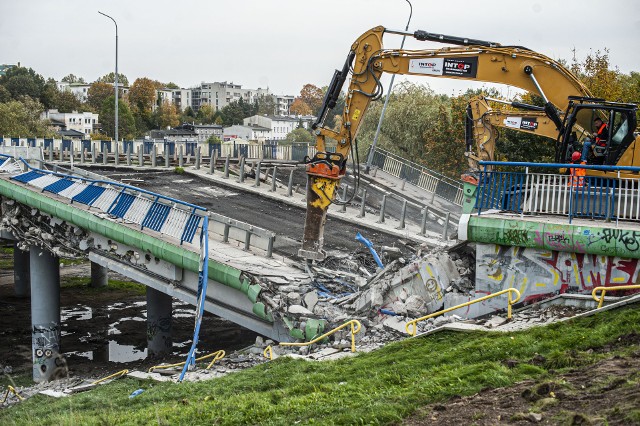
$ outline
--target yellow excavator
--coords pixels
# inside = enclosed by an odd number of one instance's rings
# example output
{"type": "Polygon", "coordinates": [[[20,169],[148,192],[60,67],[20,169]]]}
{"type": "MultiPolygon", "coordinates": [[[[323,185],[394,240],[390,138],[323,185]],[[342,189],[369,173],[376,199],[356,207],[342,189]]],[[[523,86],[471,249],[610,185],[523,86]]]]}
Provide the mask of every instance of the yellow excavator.
{"type": "MultiPolygon", "coordinates": [[[[521,105],[533,112],[543,112],[557,130],[556,163],[568,163],[573,152],[580,149],[580,143],[592,137],[594,119],[598,117],[608,123],[609,129],[604,148],[599,146],[596,153],[598,164],[636,166],[640,164],[640,141],[635,136],[637,104],[610,102],[592,97],[589,91],[570,71],[549,57],[520,46],[504,46],[494,42],[432,33],[420,30],[413,32],[391,30],[378,26],[364,33],[352,45],[342,69],[336,70],[327,91],[317,120],[312,126],[315,131],[317,153],[306,165],[309,182],[307,194],[307,208],[303,240],[299,255],[308,260],[322,260],[326,256],[322,250],[324,227],[327,209],[334,199],[336,189],[345,173],[349,154],[354,162],[354,172],[358,174],[356,136],[364,115],[371,101],[379,99],[383,92],[380,76],[384,73],[479,81],[511,85],[541,96],[544,102],[542,109],[521,105]],[[452,45],[438,49],[418,50],[384,49],[382,40],[384,33],[413,37],[417,40],[437,42],[452,45]],[[325,118],[335,106],[349,73],[351,78],[347,91],[340,131],[324,127],[325,118]],[[337,141],[336,152],[327,152],[326,139],[337,141]]],[[[493,151],[484,146],[486,153],[480,148],[477,154],[469,153],[470,160],[492,159],[493,151]]],[[[606,171],[588,170],[591,175],[606,175],[606,171]]],[[[637,173],[623,172],[625,177],[639,178],[637,173]]],[[[474,122],[474,128],[483,124],[474,122]]]]}

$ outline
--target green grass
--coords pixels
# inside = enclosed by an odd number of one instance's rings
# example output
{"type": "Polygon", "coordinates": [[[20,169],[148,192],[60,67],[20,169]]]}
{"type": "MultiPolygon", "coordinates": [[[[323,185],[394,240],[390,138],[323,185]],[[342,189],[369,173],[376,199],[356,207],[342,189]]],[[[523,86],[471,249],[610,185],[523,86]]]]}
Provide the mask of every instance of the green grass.
{"type": "Polygon", "coordinates": [[[59,400],[38,396],[9,409],[0,411],[0,424],[187,424],[191,425],[210,424],[385,424],[396,423],[426,404],[443,401],[455,395],[471,395],[483,389],[507,386],[524,379],[546,379],[569,366],[586,365],[629,349],[620,346],[619,337],[635,331],[640,320],[640,309],[628,308],[623,310],[603,312],[595,316],[516,333],[440,333],[430,336],[396,342],[376,351],[337,361],[320,363],[281,358],[235,374],[204,382],[176,384],[145,381],[129,378],[121,379],[88,392],[59,400]],[[527,363],[538,353],[547,359],[535,366],[527,363]],[[146,391],[131,401],[127,395],[140,387],[146,391]],[[506,359],[521,361],[510,369],[502,362],[506,359]],[[611,345],[611,352],[597,350],[606,345],[611,345]],[[570,362],[561,361],[562,356],[569,358],[570,362]]]}
{"type": "Polygon", "coordinates": [[[145,285],[130,281],[109,280],[107,287],[100,287],[96,288],[90,287],[90,277],[67,276],[61,278],[61,288],[76,288],[81,291],[89,293],[120,291],[127,291],[137,295],[146,295],[146,287],[145,285]]]}

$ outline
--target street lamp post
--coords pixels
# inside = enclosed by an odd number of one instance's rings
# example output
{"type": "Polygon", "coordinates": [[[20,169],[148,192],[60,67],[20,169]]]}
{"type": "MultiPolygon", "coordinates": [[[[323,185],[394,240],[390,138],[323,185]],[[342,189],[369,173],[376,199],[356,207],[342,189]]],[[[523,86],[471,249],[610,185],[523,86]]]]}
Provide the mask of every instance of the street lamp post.
{"type": "Polygon", "coordinates": [[[114,83],[115,91],[115,137],[116,145],[118,142],[118,82],[118,31],[117,24],[114,18],[102,12],[98,11],[98,13],[110,19],[114,22],[115,26],[116,33],[115,38],[116,42],[115,49],[115,85],[114,83]]]}
{"type": "MultiPolygon", "coordinates": [[[[382,109],[374,139],[370,148],[369,153],[365,167],[365,173],[368,174],[370,170],[373,159],[374,153],[377,143],[383,119],[389,100],[395,77],[395,74],[392,74],[391,79],[383,107],[382,109]]],[[[408,0],[404,0],[409,4],[410,10],[410,14],[406,25],[405,32],[408,31],[409,26],[412,15],[412,3],[408,0]]],[[[404,46],[406,35],[404,35],[401,44],[400,48],[401,50],[404,46]]]]}

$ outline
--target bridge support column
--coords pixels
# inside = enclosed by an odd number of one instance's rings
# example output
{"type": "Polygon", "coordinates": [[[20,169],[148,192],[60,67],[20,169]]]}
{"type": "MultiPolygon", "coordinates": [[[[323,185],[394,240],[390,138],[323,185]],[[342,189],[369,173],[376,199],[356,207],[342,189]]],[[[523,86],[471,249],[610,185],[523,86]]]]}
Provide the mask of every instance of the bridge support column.
{"type": "Polygon", "coordinates": [[[94,288],[105,287],[108,285],[108,268],[94,262],[91,262],[91,282],[90,286],[94,288]]]}
{"type": "Polygon", "coordinates": [[[29,251],[23,251],[18,248],[16,243],[14,246],[13,258],[14,264],[14,283],[15,295],[18,297],[28,297],[30,293],[30,258],[29,251]]]}
{"type": "Polygon", "coordinates": [[[147,302],[147,342],[148,356],[154,357],[169,354],[172,349],[172,300],[171,296],[147,286],[146,294],[147,302]]]}
{"type": "Polygon", "coordinates": [[[60,289],[59,258],[47,250],[32,246],[30,250],[31,311],[32,327],[33,381],[38,382],[48,381],[56,378],[60,368],[65,364],[60,351],[60,289]]]}

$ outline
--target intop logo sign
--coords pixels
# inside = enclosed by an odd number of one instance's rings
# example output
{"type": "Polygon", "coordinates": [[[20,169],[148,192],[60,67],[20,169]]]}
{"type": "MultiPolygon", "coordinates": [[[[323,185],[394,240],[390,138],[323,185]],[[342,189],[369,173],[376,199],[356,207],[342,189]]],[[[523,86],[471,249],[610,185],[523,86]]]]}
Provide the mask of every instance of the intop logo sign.
{"type": "Polygon", "coordinates": [[[475,78],[477,73],[477,57],[462,57],[458,58],[437,58],[411,59],[409,62],[409,73],[418,74],[440,76],[446,75],[451,76],[462,76],[470,78],[475,78]]]}

